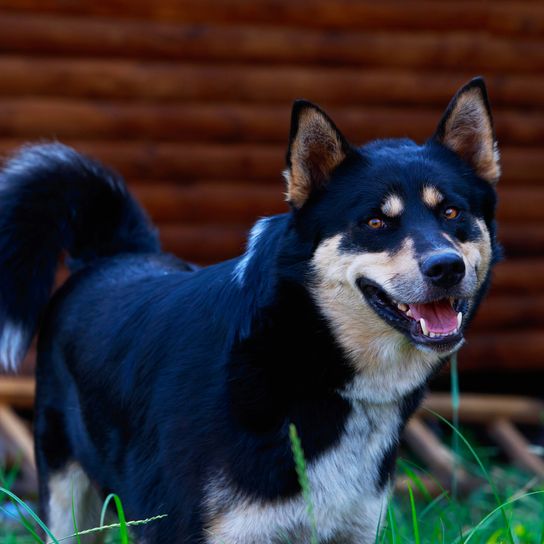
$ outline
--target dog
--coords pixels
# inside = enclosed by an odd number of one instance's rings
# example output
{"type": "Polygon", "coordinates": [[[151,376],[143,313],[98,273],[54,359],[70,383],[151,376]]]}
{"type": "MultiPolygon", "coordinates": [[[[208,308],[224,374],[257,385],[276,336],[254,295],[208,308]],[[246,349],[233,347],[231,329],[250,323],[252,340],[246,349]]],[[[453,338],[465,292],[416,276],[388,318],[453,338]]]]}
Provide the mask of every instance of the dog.
{"type": "MultiPolygon", "coordinates": [[[[476,77],[456,93],[428,141],[421,146],[408,139],[380,140],[356,148],[318,106],[303,100],[294,102],[285,173],[289,211],[256,222],[242,256],[201,269],[161,252],[157,233],[118,175],[59,143],[25,147],[6,163],[0,176],[0,355],[7,368],[16,369],[40,327],[36,374],[35,438],[42,515],[57,538],[73,534],[72,500],[79,530],[97,526],[101,503],[109,492],[120,495],[128,519],[141,520],[162,514],[166,517],[132,528],[136,543],[272,544],[309,542],[314,529],[296,472],[289,432],[293,424],[303,447],[318,542],[325,544],[357,544],[374,542],[390,496],[399,439],[406,421],[421,402],[429,378],[463,345],[465,330],[489,285],[491,270],[500,255],[494,218],[500,165],[485,81],[476,77]],[[57,263],[66,252],[72,276],[51,296],[57,263]]],[[[97,535],[81,537],[83,542],[101,542],[97,535]]]]}

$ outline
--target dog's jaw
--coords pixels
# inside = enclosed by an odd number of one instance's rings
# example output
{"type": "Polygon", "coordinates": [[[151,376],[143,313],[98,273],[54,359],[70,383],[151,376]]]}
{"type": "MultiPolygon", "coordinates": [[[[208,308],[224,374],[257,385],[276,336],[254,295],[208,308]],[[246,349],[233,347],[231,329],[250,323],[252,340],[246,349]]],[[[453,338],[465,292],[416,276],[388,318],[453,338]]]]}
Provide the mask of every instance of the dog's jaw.
{"type": "MultiPolygon", "coordinates": [[[[375,403],[394,402],[424,384],[448,355],[460,347],[461,341],[449,351],[443,352],[419,346],[381,319],[364,299],[356,285],[355,277],[350,280],[350,265],[353,261],[353,255],[342,258],[340,234],[323,242],[316,251],[312,262],[313,278],[311,293],[316,304],[326,319],[333,335],[356,371],[356,378],[350,389],[350,395],[365,401],[375,403]]],[[[390,255],[369,254],[360,258],[373,263],[390,261],[390,255]]],[[[394,265],[391,274],[396,273],[394,265]]]]}

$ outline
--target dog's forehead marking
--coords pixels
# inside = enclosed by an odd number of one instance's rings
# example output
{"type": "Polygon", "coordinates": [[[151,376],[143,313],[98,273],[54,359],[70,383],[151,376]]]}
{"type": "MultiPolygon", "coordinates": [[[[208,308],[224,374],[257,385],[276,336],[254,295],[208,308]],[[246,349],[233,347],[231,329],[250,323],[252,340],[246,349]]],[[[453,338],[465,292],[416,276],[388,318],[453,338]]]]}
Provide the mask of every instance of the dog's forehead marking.
{"type": "Polygon", "coordinates": [[[381,207],[383,214],[389,217],[397,217],[401,215],[404,210],[404,203],[401,197],[397,194],[389,194],[386,198],[381,207]]]}
{"type": "Polygon", "coordinates": [[[440,192],[438,188],[433,185],[425,185],[422,190],[422,199],[425,205],[432,209],[438,206],[444,199],[444,195],[440,192]]]}

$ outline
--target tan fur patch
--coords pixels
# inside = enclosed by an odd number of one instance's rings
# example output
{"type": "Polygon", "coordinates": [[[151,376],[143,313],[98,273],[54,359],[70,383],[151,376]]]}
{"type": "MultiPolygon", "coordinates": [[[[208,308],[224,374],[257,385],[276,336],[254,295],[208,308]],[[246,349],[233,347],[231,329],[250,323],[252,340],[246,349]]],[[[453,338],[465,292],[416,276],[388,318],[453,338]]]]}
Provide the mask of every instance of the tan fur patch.
{"type": "Polygon", "coordinates": [[[499,153],[493,137],[493,131],[489,117],[479,89],[472,89],[460,95],[455,106],[446,123],[443,140],[444,144],[459,155],[473,167],[479,176],[495,184],[500,176],[499,153]]]}
{"type": "MultiPolygon", "coordinates": [[[[340,250],[342,235],[337,235],[323,242],[314,254],[313,265],[317,278],[311,290],[317,304],[329,322],[338,341],[358,372],[365,376],[359,392],[367,402],[388,402],[398,398],[424,381],[440,358],[435,352],[421,352],[402,334],[383,321],[367,303],[356,284],[356,280],[361,276],[374,281],[398,300],[406,300],[402,290],[422,284],[420,270],[414,254],[412,239],[407,239],[400,250],[393,255],[387,252],[350,254],[340,250]]],[[[409,295],[416,298],[417,292],[409,295]]]]}
{"type": "Polygon", "coordinates": [[[383,214],[389,217],[397,217],[401,215],[404,210],[404,204],[402,199],[397,195],[392,194],[388,196],[382,205],[381,210],[383,214]]]}
{"type": "Polygon", "coordinates": [[[318,111],[312,108],[307,108],[300,114],[297,134],[291,146],[291,169],[283,173],[287,182],[287,199],[293,206],[300,208],[308,198],[313,187],[323,186],[328,180],[333,169],[341,163],[345,157],[341,142],[335,130],[324,116],[318,111]]]}
{"type": "Polygon", "coordinates": [[[422,192],[422,199],[426,206],[432,209],[439,205],[444,199],[443,195],[435,186],[429,185],[424,185],[422,192]]]}
{"type": "Polygon", "coordinates": [[[483,220],[478,219],[476,222],[481,232],[480,238],[476,241],[460,243],[457,244],[463,256],[466,265],[472,267],[476,272],[478,288],[482,285],[488,273],[492,256],[492,248],[490,234],[483,220]]]}
{"type": "MultiPolygon", "coordinates": [[[[77,526],[79,530],[83,530],[95,527],[99,525],[102,500],[79,464],[74,462],[69,464],[64,468],[51,476],[48,483],[49,499],[47,518],[47,524],[53,534],[59,539],[74,534],[74,522],[72,518],[72,500],[75,508],[77,526]]],[[[93,534],[95,535],[80,536],[81,542],[87,544],[102,544],[104,540],[104,534],[93,534]]],[[[63,541],[69,544],[75,544],[78,540],[74,537],[63,541]]]]}

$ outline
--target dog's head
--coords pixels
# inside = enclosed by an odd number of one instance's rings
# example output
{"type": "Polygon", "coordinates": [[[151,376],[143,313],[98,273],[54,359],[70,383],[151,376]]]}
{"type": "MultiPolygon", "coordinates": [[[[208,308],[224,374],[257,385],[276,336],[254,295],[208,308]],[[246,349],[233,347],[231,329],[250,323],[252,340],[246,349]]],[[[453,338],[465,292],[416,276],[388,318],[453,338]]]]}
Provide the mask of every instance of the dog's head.
{"type": "Polygon", "coordinates": [[[315,105],[305,101],[296,102],[293,109],[291,134],[287,158],[287,198],[293,208],[294,222],[298,235],[313,247],[308,283],[318,306],[328,319],[337,338],[361,370],[385,364],[396,365],[400,357],[404,364],[418,363],[427,369],[462,346],[465,327],[487,285],[490,269],[497,253],[494,222],[495,190],[500,171],[491,115],[484,80],[477,78],[460,89],[447,108],[434,135],[423,146],[406,139],[376,141],[359,148],[350,144],[327,115],[315,105]]]}

